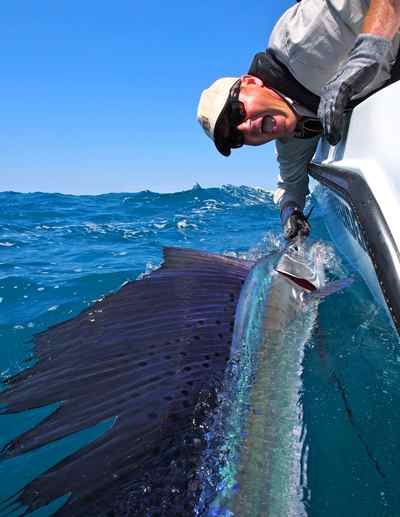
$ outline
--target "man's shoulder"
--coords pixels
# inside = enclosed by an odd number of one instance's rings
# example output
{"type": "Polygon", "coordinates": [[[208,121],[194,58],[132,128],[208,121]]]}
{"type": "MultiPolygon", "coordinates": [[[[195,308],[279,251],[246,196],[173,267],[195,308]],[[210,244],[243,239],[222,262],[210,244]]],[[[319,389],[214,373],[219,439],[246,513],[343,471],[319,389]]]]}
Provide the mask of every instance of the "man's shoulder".
{"type": "Polygon", "coordinates": [[[370,0],[300,0],[286,10],[282,14],[274,26],[269,39],[269,47],[276,49],[285,49],[293,43],[300,42],[304,40],[304,34],[322,32],[327,28],[332,30],[334,37],[338,27],[350,32],[355,36],[360,32],[361,26],[370,4],[370,0]]]}
{"type": "Polygon", "coordinates": [[[291,7],[280,17],[273,29],[269,39],[269,46],[275,53],[277,57],[290,71],[297,80],[315,94],[320,95],[321,88],[332,76],[335,72],[339,63],[346,58],[348,52],[353,46],[357,35],[360,31],[363,18],[368,10],[369,0],[303,0],[291,7]]]}

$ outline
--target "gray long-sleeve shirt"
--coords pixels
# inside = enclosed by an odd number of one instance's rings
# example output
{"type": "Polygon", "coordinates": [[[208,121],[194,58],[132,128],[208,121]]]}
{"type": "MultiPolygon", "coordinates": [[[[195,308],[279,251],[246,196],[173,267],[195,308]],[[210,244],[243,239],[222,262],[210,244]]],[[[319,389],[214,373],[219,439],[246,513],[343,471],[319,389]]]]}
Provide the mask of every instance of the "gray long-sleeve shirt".
{"type": "MultiPolygon", "coordinates": [[[[290,71],[297,80],[316,95],[320,95],[322,88],[337,71],[347,58],[355,43],[356,38],[360,34],[363,20],[369,8],[370,0],[303,0],[285,12],[274,27],[269,40],[269,46],[278,58],[290,71]]],[[[276,146],[280,173],[277,190],[274,199],[282,205],[289,201],[293,201],[303,208],[308,188],[307,168],[317,146],[318,138],[304,139],[290,138],[287,142],[277,141],[276,146]]],[[[390,78],[390,69],[382,71],[361,95],[363,96],[383,85],[390,78]]],[[[399,39],[397,36],[393,43],[393,62],[399,47],[399,39]]]]}

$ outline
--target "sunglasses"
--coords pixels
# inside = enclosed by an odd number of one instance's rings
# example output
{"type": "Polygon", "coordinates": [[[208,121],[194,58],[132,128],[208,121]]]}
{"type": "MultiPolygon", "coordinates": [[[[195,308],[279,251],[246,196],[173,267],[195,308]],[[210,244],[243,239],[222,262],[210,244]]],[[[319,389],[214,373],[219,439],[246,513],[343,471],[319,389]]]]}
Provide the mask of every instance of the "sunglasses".
{"type": "Polygon", "coordinates": [[[244,145],[244,136],[242,132],[236,127],[246,120],[246,114],[244,105],[239,99],[240,90],[241,84],[240,78],[237,82],[235,82],[230,91],[228,99],[228,115],[230,124],[230,128],[228,139],[229,144],[231,148],[238,148],[244,145]]]}

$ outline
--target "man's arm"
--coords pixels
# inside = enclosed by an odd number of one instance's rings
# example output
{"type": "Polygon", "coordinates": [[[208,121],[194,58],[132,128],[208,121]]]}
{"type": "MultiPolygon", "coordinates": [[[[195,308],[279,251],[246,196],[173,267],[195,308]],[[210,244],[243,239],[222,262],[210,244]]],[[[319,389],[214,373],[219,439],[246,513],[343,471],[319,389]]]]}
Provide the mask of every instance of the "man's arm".
{"type": "Polygon", "coordinates": [[[362,28],[362,33],[372,34],[390,40],[392,40],[400,27],[400,0],[371,0],[370,6],[363,23],[362,28]]]}
{"type": "Polygon", "coordinates": [[[274,195],[274,201],[280,205],[281,213],[281,219],[285,238],[290,240],[300,233],[307,235],[309,231],[308,223],[304,219],[302,212],[304,207],[306,195],[308,194],[308,166],[314,154],[319,138],[319,137],[305,139],[291,138],[286,144],[276,140],[276,147],[280,173],[278,184],[278,188],[274,195]]]}
{"type": "Polygon", "coordinates": [[[376,80],[380,76],[387,77],[395,59],[393,52],[392,41],[400,26],[400,0],[371,0],[370,6],[363,22],[361,34],[357,37],[355,45],[347,61],[330,81],[323,88],[321,94],[321,100],[318,113],[324,128],[324,133],[331,145],[336,145],[341,139],[343,127],[343,113],[351,98],[359,94],[376,80]]]}

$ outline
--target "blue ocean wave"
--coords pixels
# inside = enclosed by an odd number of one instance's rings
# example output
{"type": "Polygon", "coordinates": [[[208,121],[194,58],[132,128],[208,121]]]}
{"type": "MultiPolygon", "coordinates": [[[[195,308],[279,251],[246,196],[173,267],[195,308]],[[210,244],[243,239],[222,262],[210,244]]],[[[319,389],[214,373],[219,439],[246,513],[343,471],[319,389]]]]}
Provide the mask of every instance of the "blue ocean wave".
{"type": "MultiPolygon", "coordinates": [[[[88,196],[38,193],[24,194],[13,192],[0,192],[0,377],[4,379],[33,362],[31,339],[34,334],[74,316],[94,302],[160,265],[163,246],[180,246],[240,257],[255,258],[282,247],[279,211],[273,202],[271,192],[261,189],[228,185],[220,188],[203,188],[197,185],[190,190],[168,194],[149,191],[88,196]]],[[[307,481],[304,495],[309,516],[364,515],[400,515],[400,498],[396,480],[399,469],[400,419],[394,409],[400,400],[400,355],[398,342],[385,316],[375,305],[362,281],[354,274],[357,282],[345,292],[322,302],[319,328],[315,330],[313,344],[306,352],[303,371],[305,391],[302,395],[307,434],[306,444],[308,461],[307,481]],[[384,478],[379,474],[376,464],[383,470],[384,478]]],[[[0,478],[7,481],[0,484],[0,501],[19,487],[19,474],[24,467],[31,476],[45,465],[50,465],[54,448],[14,462],[0,463],[0,478]]],[[[327,268],[332,277],[350,273],[331,247],[327,268]]],[[[316,209],[311,218],[313,238],[325,240],[329,249],[329,237],[316,209]]],[[[7,438],[15,435],[28,425],[23,415],[5,420],[7,438]]],[[[57,454],[62,458],[63,448],[59,446],[57,454]]]]}

